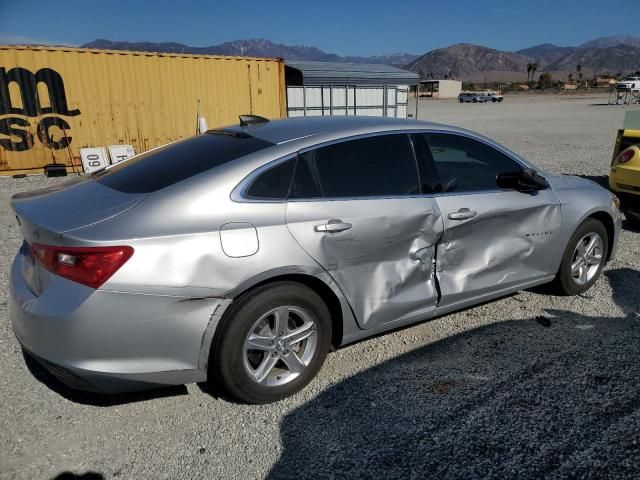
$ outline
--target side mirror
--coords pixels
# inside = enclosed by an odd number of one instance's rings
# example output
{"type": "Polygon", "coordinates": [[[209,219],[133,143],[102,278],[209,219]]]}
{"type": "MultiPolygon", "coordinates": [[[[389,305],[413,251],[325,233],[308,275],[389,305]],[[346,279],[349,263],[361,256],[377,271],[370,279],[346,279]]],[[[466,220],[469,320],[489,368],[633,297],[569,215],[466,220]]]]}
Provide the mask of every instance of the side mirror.
{"type": "Polygon", "coordinates": [[[550,185],[546,179],[538,174],[535,170],[527,168],[517,172],[511,172],[497,175],[496,180],[498,187],[505,189],[514,189],[521,192],[530,192],[547,189],[550,185]]]}

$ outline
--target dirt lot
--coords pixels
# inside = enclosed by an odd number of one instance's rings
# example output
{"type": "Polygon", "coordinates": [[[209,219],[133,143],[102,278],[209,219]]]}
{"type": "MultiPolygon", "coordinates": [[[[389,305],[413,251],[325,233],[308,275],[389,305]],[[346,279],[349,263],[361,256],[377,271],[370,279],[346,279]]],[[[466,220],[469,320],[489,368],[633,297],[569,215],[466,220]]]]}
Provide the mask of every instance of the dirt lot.
{"type": "MultiPolygon", "coordinates": [[[[60,385],[36,365],[26,364],[9,324],[6,299],[9,263],[21,240],[7,202],[14,192],[38,188],[55,180],[33,177],[0,181],[0,478],[48,479],[68,470],[78,475],[91,470],[107,478],[426,478],[639,478],[640,470],[640,234],[625,223],[617,257],[591,291],[582,297],[562,298],[530,291],[353,345],[331,354],[318,378],[302,393],[281,403],[258,407],[234,404],[215,398],[198,384],[142,394],[107,397],[74,392],[60,385]],[[543,314],[550,323],[535,318],[543,314]]],[[[463,126],[492,137],[551,171],[589,176],[601,181],[606,176],[615,135],[627,107],[606,106],[606,96],[520,96],[496,104],[459,104],[454,101],[423,101],[419,118],[463,126]]]]}

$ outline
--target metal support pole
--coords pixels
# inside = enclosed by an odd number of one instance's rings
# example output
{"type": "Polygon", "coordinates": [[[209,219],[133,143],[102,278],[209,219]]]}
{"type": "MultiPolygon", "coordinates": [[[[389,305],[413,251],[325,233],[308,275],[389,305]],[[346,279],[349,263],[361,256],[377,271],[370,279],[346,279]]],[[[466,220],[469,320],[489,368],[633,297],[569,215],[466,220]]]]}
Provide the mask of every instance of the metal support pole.
{"type": "Polygon", "coordinates": [[[303,108],[304,116],[308,115],[307,114],[306,105],[306,86],[303,85],[303,108]]]}

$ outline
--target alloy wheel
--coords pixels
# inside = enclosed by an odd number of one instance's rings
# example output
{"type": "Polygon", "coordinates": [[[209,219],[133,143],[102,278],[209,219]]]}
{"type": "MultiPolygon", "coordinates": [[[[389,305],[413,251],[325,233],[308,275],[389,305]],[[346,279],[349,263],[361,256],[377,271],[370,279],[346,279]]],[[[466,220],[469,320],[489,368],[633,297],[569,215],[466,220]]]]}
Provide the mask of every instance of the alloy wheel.
{"type": "Polygon", "coordinates": [[[599,234],[592,232],[584,236],[576,245],[573,256],[571,266],[571,274],[575,282],[580,285],[586,284],[595,276],[599,269],[603,259],[603,240],[599,234]]]}
{"type": "Polygon", "coordinates": [[[308,366],[312,360],[316,351],[317,343],[317,326],[312,316],[302,308],[295,306],[280,306],[269,311],[260,317],[251,328],[244,342],[243,355],[244,368],[254,382],[266,386],[279,386],[290,382],[300,375],[308,366]]]}

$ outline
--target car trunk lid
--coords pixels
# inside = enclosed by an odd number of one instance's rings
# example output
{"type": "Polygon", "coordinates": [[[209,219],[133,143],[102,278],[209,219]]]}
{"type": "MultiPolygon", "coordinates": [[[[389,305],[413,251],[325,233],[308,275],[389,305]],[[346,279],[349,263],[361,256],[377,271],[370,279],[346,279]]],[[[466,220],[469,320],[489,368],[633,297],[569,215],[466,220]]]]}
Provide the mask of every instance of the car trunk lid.
{"type": "Polygon", "coordinates": [[[90,179],[84,178],[78,178],[64,184],[36,191],[16,194],[12,198],[12,206],[15,212],[24,237],[29,242],[36,242],[47,243],[63,233],[111,218],[131,208],[144,199],[148,195],[140,193],[126,193],[110,188],[90,179]]]}

